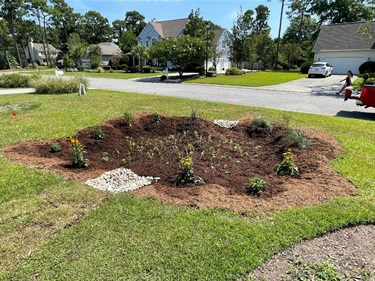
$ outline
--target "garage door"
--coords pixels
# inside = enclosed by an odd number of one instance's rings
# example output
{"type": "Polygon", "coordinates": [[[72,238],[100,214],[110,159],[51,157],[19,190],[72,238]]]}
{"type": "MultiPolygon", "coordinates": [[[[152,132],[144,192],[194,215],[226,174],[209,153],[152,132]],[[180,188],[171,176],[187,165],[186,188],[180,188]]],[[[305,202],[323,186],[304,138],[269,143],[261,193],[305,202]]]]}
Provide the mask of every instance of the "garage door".
{"type": "Polygon", "coordinates": [[[336,58],[330,57],[326,57],[323,59],[321,59],[321,61],[325,61],[329,63],[333,66],[333,74],[346,74],[348,70],[351,70],[354,74],[358,74],[359,72],[359,67],[364,61],[365,63],[365,58],[363,57],[352,57],[340,58],[334,57],[336,58]]]}

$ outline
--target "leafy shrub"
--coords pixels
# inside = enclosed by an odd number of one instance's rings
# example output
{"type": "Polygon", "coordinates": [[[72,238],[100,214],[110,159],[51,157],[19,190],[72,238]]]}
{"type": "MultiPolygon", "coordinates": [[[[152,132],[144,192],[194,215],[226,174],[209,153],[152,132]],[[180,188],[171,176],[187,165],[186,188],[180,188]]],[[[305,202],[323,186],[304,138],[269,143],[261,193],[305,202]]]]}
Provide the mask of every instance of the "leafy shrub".
{"type": "Polygon", "coordinates": [[[121,65],[122,70],[125,72],[129,71],[128,70],[128,65],[126,64],[122,64],[124,65],[121,65]]]}
{"type": "Polygon", "coordinates": [[[78,92],[78,87],[79,83],[83,84],[86,91],[88,88],[88,79],[84,77],[80,76],[76,76],[67,78],[55,77],[42,77],[36,81],[35,79],[30,82],[30,86],[36,89],[36,94],[63,94],[74,93],[78,92]]]}
{"type": "Polygon", "coordinates": [[[97,72],[98,73],[104,73],[105,71],[103,67],[98,67],[96,68],[97,72]]]}
{"type": "Polygon", "coordinates": [[[205,74],[205,70],[204,66],[197,66],[195,69],[195,71],[199,73],[200,77],[201,76],[205,74]]]}
{"type": "Polygon", "coordinates": [[[84,67],[82,66],[77,66],[77,70],[80,72],[83,72],[84,71],[84,67]]]}
{"type": "Polygon", "coordinates": [[[216,73],[211,71],[208,71],[207,73],[207,77],[216,77],[216,73]]]}
{"type": "Polygon", "coordinates": [[[308,71],[313,62],[312,60],[309,60],[305,62],[301,65],[301,73],[304,74],[308,74],[308,71]]]}
{"type": "Polygon", "coordinates": [[[266,181],[262,179],[255,177],[250,179],[249,180],[249,184],[247,187],[247,192],[253,194],[258,194],[262,192],[266,189],[266,181]]]}
{"type": "Polygon", "coordinates": [[[138,73],[140,70],[139,66],[137,65],[133,66],[131,66],[129,67],[129,71],[132,73],[138,73]]]}
{"type": "Polygon", "coordinates": [[[232,68],[227,68],[225,74],[228,75],[241,75],[245,73],[240,69],[236,67],[230,67],[232,68]]]}
{"type": "Polygon", "coordinates": [[[369,72],[371,73],[375,72],[375,61],[369,61],[365,62],[359,66],[359,70],[360,74],[364,74],[369,72]]]}
{"type": "Polygon", "coordinates": [[[147,66],[143,66],[143,69],[142,69],[144,73],[155,73],[155,69],[156,71],[155,67],[149,66],[145,65],[147,66]]]}
{"type": "Polygon", "coordinates": [[[13,73],[15,74],[7,74],[0,76],[0,87],[9,88],[16,88],[29,87],[30,81],[36,76],[32,76],[17,74],[13,73]]]}

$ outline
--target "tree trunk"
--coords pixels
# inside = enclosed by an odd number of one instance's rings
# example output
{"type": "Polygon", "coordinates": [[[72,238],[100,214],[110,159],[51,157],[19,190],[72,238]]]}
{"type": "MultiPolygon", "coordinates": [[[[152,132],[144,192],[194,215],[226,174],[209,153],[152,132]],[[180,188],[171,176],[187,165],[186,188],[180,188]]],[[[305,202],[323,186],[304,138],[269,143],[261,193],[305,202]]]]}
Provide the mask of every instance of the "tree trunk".
{"type": "Polygon", "coordinates": [[[14,45],[16,53],[17,60],[21,68],[23,67],[21,58],[17,41],[17,36],[13,22],[13,21],[12,17],[9,21],[10,28],[14,45]]]}

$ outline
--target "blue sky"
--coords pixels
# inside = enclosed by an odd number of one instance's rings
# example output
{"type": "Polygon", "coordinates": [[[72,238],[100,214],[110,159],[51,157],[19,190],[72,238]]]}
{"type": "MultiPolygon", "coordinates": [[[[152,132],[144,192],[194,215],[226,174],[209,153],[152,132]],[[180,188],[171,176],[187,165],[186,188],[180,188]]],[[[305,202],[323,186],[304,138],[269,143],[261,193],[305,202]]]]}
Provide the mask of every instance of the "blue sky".
{"type": "MultiPolygon", "coordinates": [[[[227,0],[202,0],[198,1],[192,0],[65,0],[66,3],[74,9],[74,12],[84,14],[90,10],[99,12],[108,19],[110,24],[117,19],[123,20],[127,11],[137,11],[145,17],[145,23],[155,18],[160,21],[173,19],[186,18],[190,14],[191,10],[195,10],[200,9],[200,13],[203,18],[211,21],[230,31],[241,7],[243,11],[251,9],[255,11],[255,8],[260,5],[264,5],[268,6],[271,12],[269,22],[271,29],[271,37],[276,38],[278,34],[281,8],[281,4],[279,0],[272,0],[270,3],[265,0],[249,0],[245,1],[227,0]]],[[[289,23],[286,16],[284,14],[281,35],[282,35],[289,23]]]]}

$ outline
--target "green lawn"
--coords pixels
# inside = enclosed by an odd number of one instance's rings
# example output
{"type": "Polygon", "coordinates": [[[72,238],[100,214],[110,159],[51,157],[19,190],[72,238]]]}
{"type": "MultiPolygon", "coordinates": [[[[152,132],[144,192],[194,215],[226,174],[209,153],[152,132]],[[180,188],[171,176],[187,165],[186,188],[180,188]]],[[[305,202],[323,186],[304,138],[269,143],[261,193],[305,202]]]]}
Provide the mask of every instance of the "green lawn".
{"type": "Polygon", "coordinates": [[[260,87],[258,86],[274,85],[283,83],[302,78],[307,77],[307,75],[299,72],[273,71],[272,72],[266,71],[259,72],[249,72],[246,74],[237,76],[233,75],[232,76],[221,74],[214,77],[202,77],[195,79],[191,79],[185,83],[215,84],[222,85],[243,86],[260,87]]]}
{"type": "MultiPolygon", "coordinates": [[[[297,113],[291,113],[291,125],[319,129],[335,136],[345,149],[345,153],[331,163],[333,167],[359,188],[356,196],[336,199],[321,205],[264,214],[249,210],[246,217],[229,211],[190,209],[168,204],[163,204],[151,199],[134,198],[127,194],[109,195],[63,178],[53,173],[19,165],[0,157],[0,280],[229,280],[233,280],[257,266],[280,250],[310,238],[350,225],[375,222],[375,122],[371,121],[297,113]]],[[[209,120],[224,119],[235,120],[251,112],[275,120],[281,120],[285,112],[276,110],[198,101],[130,93],[90,90],[86,96],[68,95],[0,95],[0,114],[1,120],[0,149],[19,141],[51,139],[69,136],[81,129],[130,112],[143,111],[182,116],[190,116],[192,108],[204,111],[209,120]]]]}

